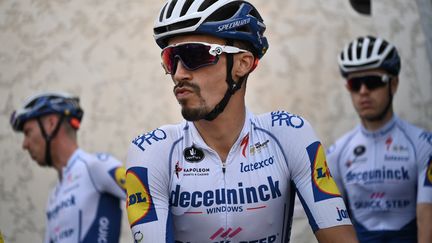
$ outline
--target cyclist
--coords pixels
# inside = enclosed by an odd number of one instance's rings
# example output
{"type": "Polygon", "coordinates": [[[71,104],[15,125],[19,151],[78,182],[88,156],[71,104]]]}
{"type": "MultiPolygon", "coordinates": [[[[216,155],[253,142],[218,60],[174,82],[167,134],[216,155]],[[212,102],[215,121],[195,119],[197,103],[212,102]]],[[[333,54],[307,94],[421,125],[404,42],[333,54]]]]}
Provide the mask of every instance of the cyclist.
{"type": "Polygon", "coordinates": [[[341,73],[346,80],[346,87],[349,92],[354,107],[360,118],[360,124],[355,128],[336,141],[335,145],[328,149],[328,159],[332,174],[349,205],[352,219],[360,241],[369,243],[380,242],[400,243],[405,242],[432,242],[432,134],[408,123],[394,114],[392,102],[398,86],[401,61],[395,46],[383,39],[370,36],[358,38],[346,45],[340,54],[338,60],[341,73]]]}
{"type": "Polygon", "coordinates": [[[33,159],[41,166],[51,167],[57,171],[59,180],[49,196],[46,212],[46,227],[45,242],[67,243],[71,242],[118,242],[120,233],[121,215],[120,202],[126,195],[124,186],[125,178],[125,169],[118,160],[107,154],[90,154],[77,147],[77,134],[83,114],[78,98],[66,93],[54,92],[45,92],[29,97],[21,109],[16,110],[11,117],[11,126],[15,131],[24,133],[23,149],[27,150],[33,159]]]}
{"type": "Polygon", "coordinates": [[[134,238],[138,242],[289,242],[295,192],[297,191],[309,218],[312,228],[320,242],[356,242],[355,233],[335,183],[328,172],[323,149],[308,121],[300,117],[281,110],[256,116],[245,107],[246,80],[269,47],[264,32],[266,27],[258,11],[248,1],[228,0],[210,1],[206,0],[184,1],[169,0],[163,7],[157,17],[154,29],[155,40],[162,49],[162,63],[166,73],[170,75],[174,85],[174,94],[182,109],[182,114],[186,121],[175,125],[166,125],[137,137],[132,143],[128,154],[126,179],[128,216],[134,238]]]}

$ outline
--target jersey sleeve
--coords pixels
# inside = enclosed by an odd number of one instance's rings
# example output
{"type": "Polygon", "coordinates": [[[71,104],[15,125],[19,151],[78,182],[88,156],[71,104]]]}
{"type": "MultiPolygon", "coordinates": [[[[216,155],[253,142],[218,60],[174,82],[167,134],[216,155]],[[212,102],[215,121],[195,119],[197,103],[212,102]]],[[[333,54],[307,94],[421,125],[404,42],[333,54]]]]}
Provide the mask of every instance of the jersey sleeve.
{"type": "Polygon", "coordinates": [[[169,218],[169,186],[170,176],[169,161],[170,145],[167,138],[167,133],[162,127],[153,131],[138,137],[131,144],[128,152],[127,161],[126,183],[127,195],[127,201],[126,205],[129,223],[132,231],[133,237],[136,242],[171,242],[173,235],[172,225],[169,218]]]}
{"type": "Polygon", "coordinates": [[[307,216],[312,229],[315,232],[320,229],[341,225],[350,225],[351,223],[345,205],[327,164],[325,150],[315,134],[314,130],[306,120],[298,116],[296,120],[302,120],[301,125],[285,128],[284,135],[280,138],[283,142],[288,159],[288,165],[291,175],[291,179],[294,183],[296,187],[297,193],[307,216]]]}
{"type": "Polygon", "coordinates": [[[341,194],[344,198],[346,197],[344,183],[343,185],[342,177],[340,169],[340,164],[339,157],[342,151],[343,145],[342,147],[342,143],[339,139],[337,142],[332,145],[326,150],[327,162],[330,172],[331,175],[336,183],[339,190],[341,194]]]}
{"type": "Polygon", "coordinates": [[[428,132],[422,132],[418,139],[419,143],[417,145],[418,168],[417,197],[417,203],[432,203],[432,133],[428,132]]]}
{"type": "Polygon", "coordinates": [[[89,172],[94,183],[96,187],[99,191],[108,193],[114,196],[123,200],[126,198],[125,185],[125,169],[121,162],[112,156],[108,154],[104,153],[99,153],[94,155],[96,159],[89,164],[89,172]]]}

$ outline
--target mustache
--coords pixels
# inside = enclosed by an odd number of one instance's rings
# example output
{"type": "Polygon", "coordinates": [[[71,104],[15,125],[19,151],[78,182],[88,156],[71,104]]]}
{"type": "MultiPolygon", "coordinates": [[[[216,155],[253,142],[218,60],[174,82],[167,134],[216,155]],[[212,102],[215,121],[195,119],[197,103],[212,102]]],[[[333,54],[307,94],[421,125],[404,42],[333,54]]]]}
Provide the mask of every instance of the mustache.
{"type": "Polygon", "coordinates": [[[193,83],[184,82],[180,82],[174,86],[173,89],[173,93],[175,93],[175,90],[178,88],[189,88],[195,92],[198,93],[200,93],[200,87],[197,85],[193,83]]]}

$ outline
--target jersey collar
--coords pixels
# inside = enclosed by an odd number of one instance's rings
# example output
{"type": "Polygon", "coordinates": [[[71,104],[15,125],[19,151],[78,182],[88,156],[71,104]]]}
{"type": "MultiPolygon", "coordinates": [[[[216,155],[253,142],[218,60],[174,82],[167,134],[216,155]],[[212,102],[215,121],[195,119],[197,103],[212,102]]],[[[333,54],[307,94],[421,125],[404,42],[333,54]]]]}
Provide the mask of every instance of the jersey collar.
{"type": "Polygon", "coordinates": [[[394,127],[395,126],[398,119],[399,119],[396,115],[392,115],[394,116],[383,126],[379,129],[375,131],[370,131],[365,128],[362,124],[360,124],[360,128],[363,135],[364,134],[366,137],[379,138],[386,136],[394,127]]]}

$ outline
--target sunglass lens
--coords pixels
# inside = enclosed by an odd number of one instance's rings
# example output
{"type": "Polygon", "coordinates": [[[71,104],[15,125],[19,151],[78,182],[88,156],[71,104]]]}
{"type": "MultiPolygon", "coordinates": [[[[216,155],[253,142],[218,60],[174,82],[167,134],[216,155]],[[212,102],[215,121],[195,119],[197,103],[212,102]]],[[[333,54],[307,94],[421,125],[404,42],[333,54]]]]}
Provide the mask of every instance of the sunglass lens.
{"type": "Polygon", "coordinates": [[[180,59],[185,68],[192,71],[204,66],[217,63],[218,57],[214,56],[209,53],[210,46],[205,45],[197,43],[191,43],[167,48],[162,51],[162,57],[163,65],[168,74],[174,74],[177,66],[178,59],[180,59]]]}
{"type": "Polygon", "coordinates": [[[383,81],[383,77],[381,76],[372,75],[370,76],[356,77],[348,80],[348,84],[350,89],[355,92],[357,92],[360,90],[362,83],[366,86],[368,90],[373,90],[386,85],[386,82],[383,81]]]}

